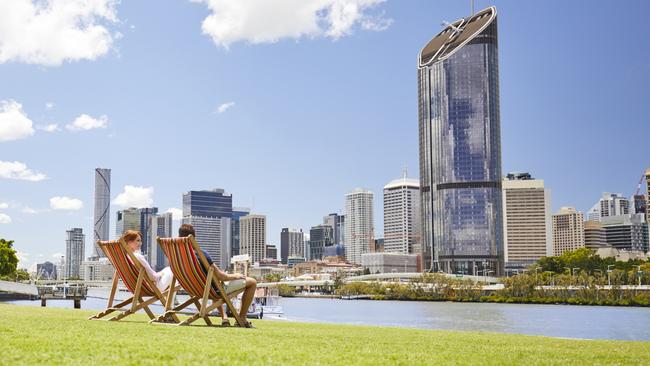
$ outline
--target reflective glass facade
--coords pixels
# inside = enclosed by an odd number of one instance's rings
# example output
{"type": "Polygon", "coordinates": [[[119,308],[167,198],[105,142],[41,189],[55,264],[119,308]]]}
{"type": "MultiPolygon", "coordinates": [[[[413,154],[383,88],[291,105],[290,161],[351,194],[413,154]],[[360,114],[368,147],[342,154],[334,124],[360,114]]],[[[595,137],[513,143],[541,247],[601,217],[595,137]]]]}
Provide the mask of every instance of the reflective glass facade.
{"type": "Polygon", "coordinates": [[[456,24],[457,33],[447,31],[449,42],[440,42],[436,36],[425,49],[438,42],[444,56],[421,58],[418,77],[419,99],[420,170],[423,249],[424,268],[451,273],[480,274],[502,275],[504,266],[502,232],[501,162],[496,9],[489,8],[456,24]],[[473,36],[462,33],[471,28],[473,36]],[[458,44],[457,40],[464,37],[467,42],[458,44]]]}

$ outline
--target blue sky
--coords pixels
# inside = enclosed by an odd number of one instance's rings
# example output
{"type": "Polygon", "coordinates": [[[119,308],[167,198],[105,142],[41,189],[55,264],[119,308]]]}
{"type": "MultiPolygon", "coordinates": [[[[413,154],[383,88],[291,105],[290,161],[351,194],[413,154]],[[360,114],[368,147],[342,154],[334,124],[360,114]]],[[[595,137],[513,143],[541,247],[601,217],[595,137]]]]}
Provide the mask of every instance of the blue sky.
{"type": "MultiPolygon", "coordinates": [[[[150,2],[93,0],[84,7],[76,0],[61,8],[62,0],[40,1],[50,8],[30,10],[30,0],[1,3],[0,9],[0,95],[0,237],[15,240],[24,266],[51,259],[65,251],[65,231],[75,226],[85,229],[87,254],[91,250],[94,177],[94,167],[112,168],[112,197],[123,204],[152,203],[162,211],[181,207],[181,193],[191,189],[223,188],[233,194],[234,205],[251,207],[268,218],[267,242],[277,245],[282,226],[308,230],[330,212],[343,212],[345,193],[361,186],[375,192],[375,232],[382,235],[382,187],[408,166],[410,176],[418,177],[417,75],[415,62],[419,49],[441,29],[441,21],[452,21],[468,14],[470,1],[286,0],[273,2],[246,0],[165,1],[153,6],[150,2]],[[125,186],[142,187],[125,193],[125,186]]],[[[561,1],[533,2],[476,0],[476,10],[495,4],[498,11],[503,172],[528,171],[551,188],[553,210],[566,205],[585,211],[606,191],[631,195],[643,170],[650,165],[648,142],[650,123],[647,111],[650,78],[649,3],[645,1],[561,1]]],[[[122,207],[112,204],[111,232],[114,236],[115,211],[122,207]]]]}

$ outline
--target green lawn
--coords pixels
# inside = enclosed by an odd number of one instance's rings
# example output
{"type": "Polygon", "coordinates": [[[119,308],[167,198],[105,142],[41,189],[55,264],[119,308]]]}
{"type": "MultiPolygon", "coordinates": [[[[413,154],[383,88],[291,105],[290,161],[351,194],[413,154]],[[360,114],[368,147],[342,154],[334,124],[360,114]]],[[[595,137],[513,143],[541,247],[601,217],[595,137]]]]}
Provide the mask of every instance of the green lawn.
{"type": "Polygon", "coordinates": [[[201,325],[186,327],[147,324],[145,315],[132,316],[120,322],[90,321],[85,319],[93,312],[82,310],[30,307],[0,304],[0,365],[38,364],[81,364],[85,365],[98,364],[123,365],[134,364],[174,364],[283,365],[342,364],[403,365],[432,364],[493,365],[589,365],[622,364],[638,365],[650,362],[650,342],[568,340],[545,337],[488,333],[421,330],[402,328],[314,324],[273,321],[254,321],[256,329],[217,328],[201,325]]]}

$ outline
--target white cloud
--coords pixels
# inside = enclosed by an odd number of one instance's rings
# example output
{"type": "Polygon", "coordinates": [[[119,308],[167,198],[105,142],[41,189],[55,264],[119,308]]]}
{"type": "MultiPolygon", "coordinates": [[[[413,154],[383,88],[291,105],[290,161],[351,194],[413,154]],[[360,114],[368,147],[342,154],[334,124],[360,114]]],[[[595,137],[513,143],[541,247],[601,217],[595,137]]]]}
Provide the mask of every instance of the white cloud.
{"type": "Polygon", "coordinates": [[[0,224],[8,224],[12,222],[11,217],[6,214],[2,213],[0,213],[0,224]]]}
{"type": "Polygon", "coordinates": [[[23,267],[28,267],[27,262],[29,262],[30,253],[24,252],[19,251],[21,250],[16,250],[16,255],[18,259],[19,262],[19,266],[21,263],[23,267]]]}
{"type": "Polygon", "coordinates": [[[235,105],[235,102],[229,102],[221,104],[218,108],[217,111],[219,114],[223,113],[227,110],[235,105]]]}
{"type": "Polygon", "coordinates": [[[48,102],[44,104],[46,105],[45,106],[46,110],[50,110],[54,108],[55,104],[52,102],[48,102]]]}
{"type": "Polygon", "coordinates": [[[61,258],[61,257],[65,256],[65,254],[60,252],[56,252],[58,253],[55,253],[51,256],[52,258],[60,260],[61,258]]]}
{"type": "Polygon", "coordinates": [[[58,124],[50,124],[42,126],[37,126],[37,129],[47,132],[53,133],[52,132],[60,131],[60,129],[58,126],[58,124]]]}
{"type": "Polygon", "coordinates": [[[35,172],[30,169],[23,163],[16,161],[12,162],[0,161],[0,178],[33,181],[39,181],[43,180],[47,178],[45,174],[35,172]]]}
{"type": "Polygon", "coordinates": [[[215,44],[227,49],[233,42],[246,41],[254,44],[263,43],[273,43],[285,38],[299,39],[303,37],[327,37],[335,39],[351,34],[357,24],[364,30],[384,31],[393,21],[384,17],[384,13],[376,14],[371,10],[386,0],[280,0],[270,1],[248,0],[190,0],[194,2],[206,4],[211,13],[202,23],[202,30],[204,34],[211,36],[215,44]]]}
{"type": "Polygon", "coordinates": [[[177,208],[170,208],[165,212],[167,213],[171,213],[172,215],[172,219],[175,221],[179,221],[182,219],[182,215],[183,213],[181,209],[177,208]]]}
{"type": "MultiPolygon", "coordinates": [[[[34,134],[34,130],[32,126],[32,122],[22,110],[22,105],[15,101],[10,100],[8,101],[0,101],[0,141],[7,141],[16,140],[28,137],[34,134]]],[[[0,21],[0,23],[0,29],[2,26],[0,21]]],[[[0,40],[0,48],[2,44],[0,40]]]]}
{"type": "Polygon", "coordinates": [[[0,209],[6,209],[10,206],[7,203],[1,202],[0,203],[0,209]]]}
{"type": "Polygon", "coordinates": [[[24,206],[26,207],[22,208],[21,212],[28,214],[35,214],[39,213],[39,210],[34,209],[28,206],[24,206]]]}
{"type": "Polygon", "coordinates": [[[78,117],[70,124],[66,125],[66,129],[73,131],[87,130],[99,128],[106,128],[108,123],[108,119],[106,115],[103,115],[98,118],[94,118],[86,114],[83,114],[78,117]]]}
{"type": "Polygon", "coordinates": [[[113,201],[113,203],[119,206],[126,207],[134,207],[138,208],[147,207],[152,207],[153,201],[154,187],[149,187],[137,186],[125,185],[124,188],[124,192],[120,193],[113,201]]]}
{"type": "Polygon", "coordinates": [[[64,61],[93,60],[107,53],[112,48],[114,36],[105,24],[118,22],[116,7],[119,0],[12,0],[10,1],[0,1],[0,63],[12,61],[52,66],[59,65],[64,61]]]}
{"type": "Polygon", "coordinates": [[[50,205],[51,209],[56,210],[78,210],[83,207],[83,203],[80,199],[72,198],[65,196],[58,196],[50,198],[50,205]]]}

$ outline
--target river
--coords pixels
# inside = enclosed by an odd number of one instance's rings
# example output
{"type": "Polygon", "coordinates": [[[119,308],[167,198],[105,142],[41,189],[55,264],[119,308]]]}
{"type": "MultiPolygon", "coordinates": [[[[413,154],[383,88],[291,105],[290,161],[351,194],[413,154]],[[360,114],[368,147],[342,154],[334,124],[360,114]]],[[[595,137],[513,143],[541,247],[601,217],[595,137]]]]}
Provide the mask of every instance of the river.
{"type": "MultiPolygon", "coordinates": [[[[268,317],[264,318],[280,321],[289,321],[408,327],[414,328],[496,332],[538,335],[567,338],[633,340],[650,341],[650,308],[597,306],[544,305],[475,303],[385,301],[322,299],[314,298],[282,298],[281,303],[284,310],[283,316],[276,318],[268,317]]],[[[82,309],[100,310],[106,307],[107,290],[90,290],[88,299],[82,302],[82,309]]],[[[47,306],[73,308],[72,301],[58,301],[49,301],[47,306]]],[[[18,300],[9,303],[24,305],[40,306],[40,301],[18,300]]],[[[162,306],[151,308],[155,312],[160,312],[162,306]]]]}

